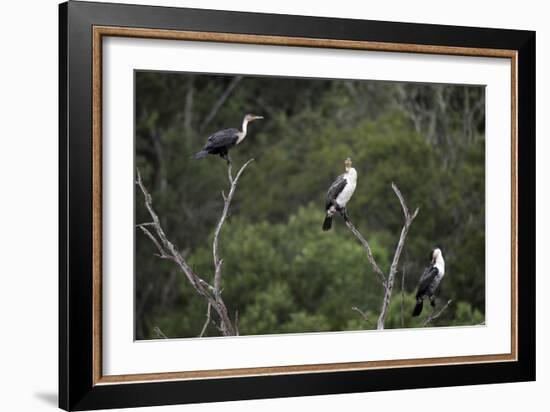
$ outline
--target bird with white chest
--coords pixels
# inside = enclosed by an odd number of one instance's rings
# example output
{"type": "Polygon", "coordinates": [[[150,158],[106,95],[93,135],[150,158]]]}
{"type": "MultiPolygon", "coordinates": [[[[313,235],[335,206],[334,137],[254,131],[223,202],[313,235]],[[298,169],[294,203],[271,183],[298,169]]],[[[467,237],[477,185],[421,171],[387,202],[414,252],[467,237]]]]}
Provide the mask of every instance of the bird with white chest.
{"type": "Polygon", "coordinates": [[[416,297],[416,304],[412,314],[412,316],[418,316],[422,313],[424,299],[428,298],[432,307],[435,307],[435,293],[439,285],[445,274],[445,262],[440,248],[436,248],[431,251],[430,256],[431,263],[424,271],[419,281],[416,297]]]}
{"type": "Polygon", "coordinates": [[[210,154],[213,155],[218,155],[230,163],[229,150],[233,147],[240,144],[244,140],[247,135],[247,130],[249,123],[263,118],[264,117],[252,114],[246,114],[242,123],[242,130],[232,128],[221,130],[209,136],[205,145],[202,150],[194,154],[194,159],[200,159],[205,157],[210,154]]]}
{"type": "Polygon", "coordinates": [[[326,214],[322,227],[323,231],[331,230],[333,217],[337,212],[341,213],[345,220],[345,221],[349,221],[346,206],[354,193],[357,182],[357,172],[352,166],[352,160],[348,157],[344,162],[346,172],[336,178],[327,191],[325,208],[326,214]]]}

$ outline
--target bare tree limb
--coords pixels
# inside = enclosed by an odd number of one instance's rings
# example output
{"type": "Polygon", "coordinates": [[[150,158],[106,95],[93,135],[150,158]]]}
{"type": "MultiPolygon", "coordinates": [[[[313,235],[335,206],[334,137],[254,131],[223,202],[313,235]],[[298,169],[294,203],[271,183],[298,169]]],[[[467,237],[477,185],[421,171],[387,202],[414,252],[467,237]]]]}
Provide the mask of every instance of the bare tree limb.
{"type": "MultiPolygon", "coordinates": [[[[227,169],[228,179],[231,186],[233,184],[232,165],[232,160],[229,154],[227,154],[227,169]]],[[[226,197],[223,191],[222,192],[222,197],[224,198],[224,202],[226,201],[226,197]]]]}
{"type": "Polygon", "coordinates": [[[378,319],[377,326],[379,330],[384,329],[385,320],[386,320],[388,309],[391,299],[395,276],[397,269],[400,257],[405,241],[409,228],[412,222],[416,217],[419,211],[418,207],[412,215],[411,215],[405,201],[403,196],[397,186],[392,182],[392,187],[401,204],[405,220],[397,246],[394,255],[386,283],[385,293],[381,312],[378,319]]]}
{"type": "MultiPolygon", "coordinates": [[[[387,278],[376,262],[373,256],[368,242],[348,219],[345,221],[347,226],[360,242],[363,246],[367,254],[367,257],[373,269],[384,287],[384,297],[381,311],[377,323],[377,329],[383,329],[387,315],[388,309],[391,299],[394,282],[400,257],[409,228],[412,222],[416,217],[419,211],[418,207],[411,216],[403,196],[397,186],[392,181],[392,188],[399,200],[402,207],[405,220],[397,246],[394,255],[387,278]]],[[[401,315],[401,323],[404,324],[403,313],[401,315]]],[[[402,287],[403,291],[404,277],[403,272],[402,287]]],[[[400,311],[403,312],[403,303],[400,311]]],[[[361,312],[356,307],[354,310],[361,312]]],[[[402,295],[402,300],[405,298],[402,295]]]]}
{"type": "Polygon", "coordinates": [[[221,269],[223,261],[219,256],[219,239],[220,233],[227,217],[228,211],[240,177],[246,168],[255,159],[250,159],[241,167],[234,180],[231,173],[231,162],[228,162],[228,177],[230,185],[230,189],[228,194],[226,197],[222,192],[222,196],[224,200],[224,206],[219,220],[214,233],[213,246],[213,256],[215,272],[214,281],[214,290],[217,297],[220,293],[221,281],[221,269]]]}
{"type": "Polygon", "coordinates": [[[228,178],[230,182],[230,189],[228,195],[224,197],[224,207],[215,231],[213,245],[214,269],[214,287],[200,277],[188,264],[182,255],[178,250],[168,239],[162,227],[159,219],[152,205],[152,198],[143,183],[139,169],[137,169],[137,178],[136,183],[140,188],[144,196],[145,205],[148,212],[153,222],[144,224],[138,226],[153,242],[159,251],[159,257],[170,259],[176,262],[190,283],[198,294],[207,300],[209,306],[208,313],[213,307],[219,318],[218,328],[224,336],[233,336],[238,332],[230,318],[229,313],[221,295],[221,268],[223,261],[219,256],[219,236],[224,223],[227,217],[230,205],[237,186],[238,181],[245,169],[254,159],[250,159],[240,169],[234,179],[231,174],[231,163],[228,161],[228,178]],[[155,236],[147,227],[154,227],[155,236]]]}
{"type": "Polygon", "coordinates": [[[430,314],[425,321],[424,320],[423,326],[426,326],[431,322],[439,317],[443,312],[452,302],[452,300],[448,300],[447,302],[439,311],[435,312],[435,311],[430,314]]]}
{"type": "Polygon", "coordinates": [[[372,322],[371,321],[368,317],[367,313],[358,308],[359,307],[353,306],[351,309],[358,312],[362,317],[364,321],[368,323],[368,324],[372,326],[372,322]]]}
{"type": "Polygon", "coordinates": [[[136,225],[137,227],[141,229],[143,233],[149,237],[158,249],[159,250],[159,254],[154,254],[159,257],[164,258],[171,259],[171,257],[166,254],[166,253],[160,244],[157,240],[147,228],[142,224],[140,225],[136,225]]]}
{"type": "Polygon", "coordinates": [[[366,239],[362,235],[356,228],[349,219],[345,221],[347,228],[352,232],[362,245],[366,252],[368,260],[383,286],[386,287],[386,279],[384,274],[375,260],[373,256],[369,245],[366,239]]]}
{"type": "Polygon", "coordinates": [[[199,337],[203,337],[204,334],[211,320],[211,304],[209,301],[207,308],[207,310],[206,319],[200,334],[199,337]]]}
{"type": "Polygon", "coordinates": [[[159,220],[158,216],[154,210],[152,204],[152,198],[151,196],[143,184],[141,176],[138,168],[137,173],[137,179],[136,183],[140,188],[144,196],[145,201],[145,205],[153,221],[153,226],[162,246],[162,248],[166,254],[170,254],[171,258],[176,261],[190,282],[198,293],[205,296],[205,293],[201,285],[205,282],[196,275],[183,258],[175,246],[168,240],[159,220]]]}
{"type": "Polygon", "coordinates": [[[153,329],[153,330],[157,336],[157,338],[168,339],[168,338],[157,325],[153,329]]]}

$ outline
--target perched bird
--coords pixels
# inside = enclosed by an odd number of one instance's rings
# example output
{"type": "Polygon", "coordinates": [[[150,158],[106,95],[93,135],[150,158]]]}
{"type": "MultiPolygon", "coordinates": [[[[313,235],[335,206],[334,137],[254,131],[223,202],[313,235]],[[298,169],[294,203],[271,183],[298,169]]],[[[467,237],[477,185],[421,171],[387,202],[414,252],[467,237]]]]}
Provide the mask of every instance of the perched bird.
{"type": "Polygon", "coordinates": [[[348,216],[346,206],[355,191],[357,180],[357,172],[352,166],[351,158],[347,158],[345,161],[345,173],[337,177],[328,190],[326,198],[326,215],[322,227],[323,231],[327,231],[331,229],[333,217],[336,212],[341,213],[345,220],[348,221],[348,216]]]}
{"type": "Polygon", "coordinates": [[[430,264],[424,271],[420,279],[416,296],[416,304],[412,314],[412,316],[419,316],[422,311],[424,298],[428,297],[433,308],[435,305],[435,292],[439,285],[445,273],[445,262],[443,258],[441,250],[438,248],[434,248],[430,254],[430,264]]]}
{"type": "Polygon", "coordinates": [[[230,148],[242,142],[247,134],[247,127],[249,123],[256,120],[263,119],[263,116],[259,116],[251,114],[246,114],[242,123],[242,132],[235,128],[224,129],[209,136],[203,150],[195,153],[194,158],[199,159],[206,157],[208,154],[219,155],[227,161],[229,162],[228,152],[230,148]]]}

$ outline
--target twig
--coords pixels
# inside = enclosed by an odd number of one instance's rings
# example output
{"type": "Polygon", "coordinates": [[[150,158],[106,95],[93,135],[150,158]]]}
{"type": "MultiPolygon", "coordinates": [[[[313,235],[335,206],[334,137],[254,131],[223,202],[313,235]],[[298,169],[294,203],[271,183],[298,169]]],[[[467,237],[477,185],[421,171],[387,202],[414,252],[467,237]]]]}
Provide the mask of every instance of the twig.
{"type": "Polygon", "coordinates": [[[432,312],[427,318],[423,324],[423,326],[426,326],[431,322],[439,317],[442,313],[452,302],[452,300],[448,300],[446,304],[437,312],[432,312]]]}
{"type": "Polygon", "coordinates": [[[156,254],[156,256],[158,256],[162,258],[166,258],[170,259],[171,257],[166,254],[166,253],[160,244],[157,240],[152,234],[145,226],[144,224],[140,225],[135,225],[138,227],[142,230],[142,232],[148,236],[153,242],[158,249],[160,254],[156,254]]]}
{"type": "Polygon", "coordinates": [[[168,338],[161,330],[158,326],[155,326],[153,329],[157,336],[157,338],[168,339],[168,338]]]}
{"type": "Polygon", "coordinates": [[[382,330],[384,326],[387,315],[388,309],[391,299],[395,276],[397,269],[400,257],[405,241],[409,228],[412,222],[416,217],[419,211],[418,207],[412,215],[411,215],[405,201],[403,196],[397,186],[392,182],[392,187],[401,204],[405,220],[390,269],[387,280],[386,285],[384,298],[381,312],[378,319],[377,325],[377,329],[382,330]]]}
{"type": "Polygon", "coordinates": [[[370,247],[367,241],[363,236],[356,228],[349,219],[345,220],[346,225],[355,236],[359,240],[366,252],[368,260],[383,286],[385,287],[386,283],[386,279],[384,274],[376,262],[374,258],[370,247]]]}
{"type": "Polygon", "coordinates": [[[206,319],[200,334],[199,337],[203,337],[204,334],[211,320],[211,303],[208,303],[206,318],[206,319]]]}
{"type": "Polygon", "coordinates": [[[358,312],[363,318],[365,322],[372,326],[372,323],[368,317],[368,315],[363,311],[357,307],[355,306],[354,305],[351,309],[358,312]]]}

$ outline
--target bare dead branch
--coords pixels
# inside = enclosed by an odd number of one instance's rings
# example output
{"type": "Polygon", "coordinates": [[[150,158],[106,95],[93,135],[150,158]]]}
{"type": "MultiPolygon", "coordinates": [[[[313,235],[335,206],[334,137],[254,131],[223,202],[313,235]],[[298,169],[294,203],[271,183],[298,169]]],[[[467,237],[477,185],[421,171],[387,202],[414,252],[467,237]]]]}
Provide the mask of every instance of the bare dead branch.
{"type": "Polygon", "coordinates": [[[168,338],[161,330],[158,326],[155,326],[153,329],[153,330],[157,336],[157,338],[168,339],[168,338]]]}
{"type": "Polygon", "coordinates": [[[223,259],[220,259],[216,264],[215,268],[214,285],[214,293],[217,295],[221,293],[221,272],[222,274],[221,268],[223,263],[223,259]]]}
{"type": "Polygon", "coordinates": [[[150,238],[155,245],[159,251],[159,254],[155,254],[158,256],[162,258],[171,258],[166,253],[160,244],[151,232],[143,225],[137,225],[142,231],[142,232],[150,238]]]}
{"type": "Polygon", "coordinates": [[[395,276],[397,269],[400,257],[405,241],[409,228],[412,222],[416,217],[419,211],[418,207],[412,215],[411,215],[407,206],[404,198],[397,186],[392,182],[392,187],[401,204],[405,220],[397,246],[394,255],[386,283],[385,293],[381,312],[378,319],[377,326],[379,330],[384,329],[384,326],[387,315],[388,309],[391,299],[395,276]]]}
{"type": "Polygon", "coordinates": [[[446,309],[452,302],[452,300],[448,300],[446,304],[438,311],[437,312],[433,311],[427,318],[424,322],[422,326],[426,326],[431,322],[439,317],[446,309]]]}
{"type": "Polygon", "coordinates": [[[137,173],[137,179],[136,183],[140,188],[144,196],[145,201],[145,205],[153,221],[153,226],[162,246],[162,249],[175,260],[182,270],[191,284],[199,294],[205,296],[204,289],[202,285],[203,280],[191,269],[174,245],[168,240],[164,231],[161,226],[160,221],[152,205],[152,198],[151,196],[143,184],[141,176],[138,168],[137,173]]]}
{"type": "MultiPolygon", "coordinates": [[[[229,183],[231,185],[233,184],[232,165],[232,160],[229,154],[226,155],[227,163],[227,171],[229,183]]],[[[226,199],[225,195],[222,190],[222,197],[224,197],[224,201],[225,203],[226,199]]]]}
{"type": "MultiPolygon", "coordinates": [[[[152,205],[152,198],[143,183],[139,169],[137,169],[137,178],[136,183],[140,188],[143,194],[146,208],[152,219],[151,223],[137,225],[153,242],[159,251],[159,257],[170,259],[176,262],[190,283],[198,294],[206,299],[208,303],[208,320],[213,307],[219,319],[218,328],[224,336],[233,336],[238,332],[231,320],[226,306],[221,295],[221,269],[223,261],[219,257],[219,236],[224,223],[227,217],[230,205],[237,186],[238,181],[245,169],[254,160],[250,158],[241,168],[234,179],[231,174],[231,163],[228,161],[228,178],[230,182],[230,189],[228,195],[224,196],[224,207],[215,231],[213,243],[214,271],[214,287],[202,279],[188,264],[180,252],[168,239],[162,227],[159,219],[152,205]],[[154,228],[155,236],[146,226],[154,228]]],[[[201,337],[205,330],[204,326],[201,337]]]]}
{"type": "Polygon", "coordinates": [[[203,337],[204,334],[211,320],[211,304],[209,301],[207,308],[207,310],[206,319],[200,334],[199,337],[203,337]]]}
{"type": "Polygon", "coordinates": [[[401,204],[406,221],[412,222],[417,215],[419,211],[419,208],[416,208],[416,209],[412,216],[410,214],[404,198],[397,186],[392,181],[392,188],[399,199],[401,204]]]}
{"type": "Polygon", "coordinates": [[[231,174],[231,162],[228,162],[228,178],[230,185],[230,189],[228,194],[226,197],[222,192],[222,196],[224,200],[224,206],[219,220],[214,233],[213,246],[212,248],[215,272],[214,281],[214,288],[216,296],[220,294],[221,280],[221,269],[223,261],[219,256],[219,236],[226,219],[239,179],[246,168],[254,159],[250,159],[241,167],[234,179],[231,174]]]}
{"type": "Polygon", "coordinates": [[[368,317],[367,313],[358,308],[359,307],[353,306],[351,309],[358,312],[362,317],[364,321],[368,323],[371,327],[372,325],[372,323],[368,317]]]}
{"type": "Polygon", "coordinates": [[[152,222],[145,222],[147,223],[142,223],[135,226],[142,226],[145,227],[152,226],[156,225],[152,222]]]}
{"type": "Polygon", "coordinates": [[[362,245],[366,252],[368,260],[383,286],[386,287],[386,279],[384,274],[376,262],[373,256],[369,245],[367,241],[363,236],[356,228],[349,219],[345,221],[347,228],[352,232],[362,245]]]}

